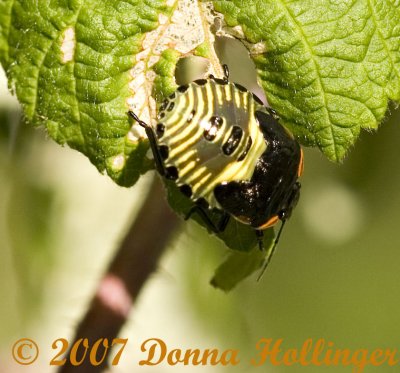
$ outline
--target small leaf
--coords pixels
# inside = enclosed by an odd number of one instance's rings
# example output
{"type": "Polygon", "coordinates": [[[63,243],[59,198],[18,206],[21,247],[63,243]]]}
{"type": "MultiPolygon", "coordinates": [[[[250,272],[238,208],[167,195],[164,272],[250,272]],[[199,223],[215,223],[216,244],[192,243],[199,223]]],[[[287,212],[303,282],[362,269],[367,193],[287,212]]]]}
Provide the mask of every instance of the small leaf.
{"type": "Polygon", "coordinates": [[[274,240],[273,230],[271,229],[267,231],[264,240],[265,250],[262,251],[257,248],[253,248],[251,251],[245,252],[241,252],[235,251],[229,254],[229,257],[220,265],[211,281],[213,286],[225,291],[230,291],[241,281],[256,271],[261,269],[263,263],[270,253],[274,240]]]}
{"type": "Polygon", "coordinates": [[[334,1],[324,0],[279,1],[263,0],[216,0],[214,7],[225,16],[225,21],[238,34],[242,33],[258,68],[259,76],[271,104],[302,143],[319,147],[332,160],[340,162],[359,135],[360,129],[376,129],[386,112],[389,99],[400,101],[400,5],[399,1],[383,0],[334,1]]]}

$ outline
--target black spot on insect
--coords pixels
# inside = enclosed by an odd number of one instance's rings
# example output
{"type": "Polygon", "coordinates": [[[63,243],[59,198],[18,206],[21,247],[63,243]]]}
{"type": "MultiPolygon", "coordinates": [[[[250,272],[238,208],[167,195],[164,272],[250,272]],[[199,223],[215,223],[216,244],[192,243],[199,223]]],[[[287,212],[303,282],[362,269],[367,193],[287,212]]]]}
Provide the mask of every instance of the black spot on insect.
{"type": "Polygon", "coordinates": [[[228,156],[232,154],[237,148],[243,135],[243,129],[237,126],[234,126],[228,139],[223,145],[222,148],[223,153],[228,156]]]}
{"type": "Polygon", "coordinates": [[[176,98],[176,94],[174,91],[169,97],[169,99],[173,100],[174,99],[176,98]]]}
{"type": "Polygon", "coordinates": [[[210,125],[210,128],[205,130],[203,134],[205,139],[208,141],[213,141],[216,137],[219,129],[222,125],[223,124],[223,120],[221,117],[217,116],[212,116],[209,121],[210,125]]]}
{"type": "Polygon", "coordinates": [[[216,134],[212,133],[210,128],[210,130],[205,130],[203,134],[204,138],[208,141],[210,141],[210,142],[214,140],[216,136],[216,134]]]}
{"type": "Polygon", "coordinates": [[[167,159],[169,155],[169,151],[168,146],[164,145],[160,145],[162,146],[159,146],[159,153],[162,159],[165,160],[167,159]]]}
{"type": "Polygon", "coordinates": [[[193,118],[196,113],[195,109],[194,111],[193,109],[187,118],[187,123],[190,123],[193,119],[193,118]]]}
{"type": "Polygon", "coordinates": [[[165,177],[170,180],[176,180],[179,176],[177,168],[173,166],[172,166],[165,168],[165,177]]]}
{"type": "Polygon", "coordinates": [[[214,116],[210,118],[210,124],[211,122],[212,126],[217,126],[215,127],[219,128],[221,127],[223,123],[223,119],[219,116],[214,116]]]}
{"type": "Polygon", "coordinates": [[[178,91],[182,93],[186,92],[188,90],[189,86],[187,85],[182,85],[178,87],[177,91],[178,91]]]}
{"type": "Polygon", "coordinates": [[[179,188],[182,193],[186,196],[190,198],[192,195],[192,189],[189,185],[185,184],[184,184],[179,187],[179,188]]]}
{"type": "Polygon", "coordinates": [[[159,111],[164,111],[167,107],[169,102],[168,99],[167,99],[163,100],[163,101],[159,108],[159,111]]]}
{"type": "Polygon", "coordinates": [[[237,161],[239,162],[244,160],[248,153],[252,145],[252,139],[249,135],[247,142],[246,147],[242,154],[238,157],[237,161]]]}
{"type": "Polygon", "coordinates": [[[264,105],[264,104],[260,98],[256,95],[253,93],[253,98],[258,104],[263,105],[264,105]]]}
{"type": "Polygon", "coordinates": [[[175,105],[175,103],[173,102],[171,102],[168,107],[167,110],[168,111],[172,111],[175,105]]]}
{"type": "Polygon", "coordinates": [[[197,205],[203,208],[204,209],[208,209],[209,207],[209,203],[202,197],[200,198],[195,201],[196,205],[197,205]]]}
{"type": "Polygon", "coordinates": [[[165,116],[165,112],[159,112],[157,116],[158,119],[163,119],[165,116]]]}
{"type": "Polygon", "coordinates": [[[247,92],[248,90],[243,86],[237,83],[234,83],[235,87],[239,90],[243,92],[247,92]]]}
{"type": "Polygon", "coordinates": [[[203,86],[209,82],[205,79],[197,79],[199,80],[195,80],[194,83],[196,83],[198,85],[203,86]]]}
{"type": "Polygon", "coordinates": [[[214,81],[219,85],[224,85],[228,84],[228,81],[224,79],[216,78],[214,78],[214,81]]]}
{"type": "Polygon", "coordinates": [[[158,123],[156,127],[156,134],[158,138],[161,138],[163,135],[165,131],[165,127],[164,124],[160,123],[158,123]]]}

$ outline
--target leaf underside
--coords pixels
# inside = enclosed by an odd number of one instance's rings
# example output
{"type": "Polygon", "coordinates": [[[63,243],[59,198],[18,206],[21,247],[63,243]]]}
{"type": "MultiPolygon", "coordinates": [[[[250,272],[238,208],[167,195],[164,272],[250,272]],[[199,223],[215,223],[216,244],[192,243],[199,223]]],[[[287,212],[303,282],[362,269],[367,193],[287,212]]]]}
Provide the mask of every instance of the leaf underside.
{"type": "MultiPolygon", "coordinates": [[[[0,5],[0,59],[8,75],[10,87],[14,90],[23,106],[26,118],[35,125],[45,125],[51,137],[61,144],[65,143],[85,154],[100,171],[104,170],[119,184],[128,186],[133,184],[141,174],[152,166],[144,156],[148,148],[146,139],[131,132],[132,124],[127,117],[128,103],[138,86],[130,86],[135,77],[135,66],[144,60],[137,57],[150,48],[146,63],[147,72],[154,68],[155,79],[149,79],[150,92],[158,101],[174,89],[174,67],[182,53],[160,61],[156,42],[145,44],[146,36],[158,29],[161,36],[172,31],[166,26],[173,24],[174,10],[181,4],[195,4],[183,0],[167,3],[161,0],[144,2],[115,0],[104,2],[76,0],[65,2],[28,2],[20,0],[5,0],[0,5]],[[64,61],[67,29],[72,29],[72,59],[64,61]],[[156,65],[148,63],[154,56],[158,57],[156,65]]],[[[279,1],[257,0],[218,0],[213,2],[215,10],[223,14],[227,28],[239,27],[258,69],[259,78],[266,92],[270,105],[278,111],[283,121],[303,144],[319,147],[331,160],[341,161],[358,136],[361,128],[374,130],[384,117],[390,99],[398,102],[400,95],[400,3],[388,0],[380,1],[366,0],[333,2],[327,0],[279,1]]],[[[208,44],[196,39],[190,40],[189,52],[194,53],[208,44]]]]}
{"type": "Polygon", "coordinates": [[[128,109],[127,100],[133,95],[128,83],[132,80],[131,71],[135,64],[135,57],[142,49],[142,42],[146,34],[157,27],[159,15],[170,11],[163,1],[140,2],[136,1],[87,1],[77,0],[52,2],[7,0],[0,5],[1,25],[0,57],[9,79],[9,84],[21,103],[27,120],[35,125],[44,125],[53,139],[61,144],[65,144],[85,154],[100,171],[106,170],[110,177],[120,185],[132,185],[151,163],[145,161],[145,154],[148,148],[147,141],[141,141],[129,132],[132,126],[126,113],[128,109]]]}
{"type": "Polygon", "coordinates": [[[225,261],[220,265],[210,283],[215,287],[227,292],[233,289],[237,284],[239,282],[249,276],[256,270],[260,270],[264,261],[265,253],[255,248],[248,252],[232,252],[225,261]]]}
{"type": "Polygon", "coordinates": [[[384,117],[389,100],[400,101],[400,5],[398,1],[382,0],[332,1],[326,0],[280,1],[256,0],[215,0],[214,8],[223,14],[229,27],[240,26],[248,43],[257,44],[251,51],[270,104],[279,114],[298,139],[305,145],[318,146],[327,157],[334,161],[342,160],[359,135],[361,128],[375,130],[384,117]]]}

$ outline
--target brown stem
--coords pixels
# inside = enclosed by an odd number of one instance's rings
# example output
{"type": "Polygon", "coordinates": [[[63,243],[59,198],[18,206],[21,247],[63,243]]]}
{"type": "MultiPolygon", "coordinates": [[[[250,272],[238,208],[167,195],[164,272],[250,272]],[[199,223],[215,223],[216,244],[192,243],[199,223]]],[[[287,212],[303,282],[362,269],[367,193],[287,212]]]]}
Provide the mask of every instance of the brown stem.
{"type": "MultiPolygon", "coordinates": [[[[106,360],[98,366],[94,365],[90,358],[90,350],[96,341],[102,338],[108,339],[110,345],[126,321],[132,306],[149,276],[156,268],[157,263],[167,244],[172,234],[180,224],[176,215],[170,209],[165,200],[165,192],[158,177],[156,176],[138,216],[130,228],[122,242],[111,264],[100,282],[96,293],[85,316],[79,325],[74,340],[70,345],[71,346],[81,338],[87,338],[89,347],[86,357],[81,365],[75,366],[71,362],[68,355],[65,365],[60,368],[59,373],[98,373],[104,371],[108,364],[106,360]]],[[[83,357],[85,346],[81,344],[76,357],[78,361],[83,357]]],[[[104,346],[100,344],[97,355],[97,360],[100,361],[104,353],[104,346]]]]}

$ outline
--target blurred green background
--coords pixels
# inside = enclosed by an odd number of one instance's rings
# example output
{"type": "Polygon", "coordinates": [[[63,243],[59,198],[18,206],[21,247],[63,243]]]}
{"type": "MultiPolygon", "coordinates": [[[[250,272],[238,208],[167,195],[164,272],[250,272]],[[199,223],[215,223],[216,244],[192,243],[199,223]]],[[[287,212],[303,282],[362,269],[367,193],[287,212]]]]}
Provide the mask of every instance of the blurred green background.
{"type": "MultiPolygon", "coordinates": [[[[255,344],[261,338],[283,339],[283,349],[300,348],[307,338],[331,340],[336,348],[361,349],[400,348],[400,238],[396,236],[400,220],[400,179],[399,164],[400,112],[392,106],[388,118],[377,133],[364,132],[343,164],[332,164],[315,149],[305,149],[305,171],[302,180],[302,195],[298,206],[286,227],[277,251],[261,282],[256,283],[256,275],[246,280],[228,295],[214,289],[208,283],[215,269],[228,254],[223,246],[193,222],[182,224],[183,231],[175,235],[156,272],[147,283],[121,336],[130,340],[119,365],[111,372],[277,372],[351,372],[354,367],[272,366],[253,368],[247,363],[255,354],[255,344]],[[141,342],[152,337],[163,339],[170,348],[202,348],[239,349],[242,363],[236,367],[206,366],[193,367],[160,365],[155,367],[139,367],[138,361],[146,356],[140,350],[141,342]]],[[[70,149],[60,147],[47,138],[44,131],[31,128],[22,121],[18,103],[7,93],[5,76],[1,72],[0,88],[0,372],[53,372],[48,363],[55,354],[50,345],[57,338],[71,338],[101,275],[117,247],[119,239],[135,215],[145,197],[152,173],[147,174],[133,189],[116,187],[106,176],[101,176],[85,157],[70,149]],[[11,345],[21,336],[36,339],[42,354],[33,366],[21,367],[11,360],[11,345]]],[[[222,58],[230,65],[232,79],[247,85],[252,66],[246,63],[236,63],[239,51],[236,44],[220,46],[222,58]]],[[[363,372],[397,372],[400,368],[385,365],[378,367],[367,366],[363,372]]]]}

